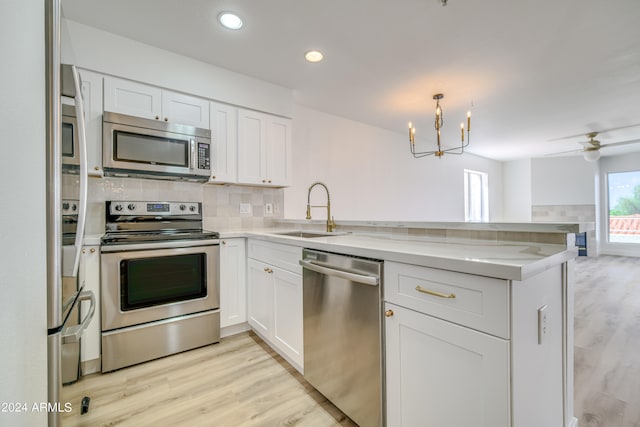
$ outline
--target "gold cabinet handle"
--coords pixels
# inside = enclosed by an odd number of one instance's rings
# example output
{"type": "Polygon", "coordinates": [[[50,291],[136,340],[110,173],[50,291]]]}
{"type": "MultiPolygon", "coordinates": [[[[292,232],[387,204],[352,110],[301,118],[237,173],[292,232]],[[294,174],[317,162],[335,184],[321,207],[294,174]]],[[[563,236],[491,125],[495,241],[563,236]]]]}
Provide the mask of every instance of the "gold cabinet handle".
{"type": "Polygon", "coordinates": [[[224,245],[226,245],[227,242],[223,240],[221,243],[224,245]]]}
{"type": "Polygon", "coordinates": [[[155,117],[156,120],[159,120],[160,117],[157,115],[155,117]]]}
{"type": "Polygon", "coordinates": [[[168,122],[168,118],[166,116],[164,119],[165,122],[168,122]]]}
{"type": "Polygon", "coordinates": [[[271,268],[266,267],[265,266],[264,271],[270,274],[274,272],[273,271],[271,268]]]}
{"type": "Polygon", "coordinates": [[[453,299],[456,298],[456,295],[452,293],[448,294],[441,293],[436,291],[433,291],[425,289],[418,285],[419,286],[416,286],[415,290],[420,292],[438,297],[443,298],[453,299]]]}
{"type": "Polygon", "coordinates": [[[95,253],[96,249],[95,248],[91,248],[90,251],[90,253],[95,253]]]}
{"type": "Polygon", "coordinates": [[[385,316],[388,317],[392,317],[394,314],[393,310],[390,309],[385,311],[385,316]]]}

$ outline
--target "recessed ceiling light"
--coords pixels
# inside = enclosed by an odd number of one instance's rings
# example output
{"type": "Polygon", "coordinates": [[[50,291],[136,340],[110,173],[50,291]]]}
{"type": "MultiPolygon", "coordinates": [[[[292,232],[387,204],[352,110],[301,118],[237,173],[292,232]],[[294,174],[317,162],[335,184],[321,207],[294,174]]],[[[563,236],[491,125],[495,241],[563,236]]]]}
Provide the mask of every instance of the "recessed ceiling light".
{"type": "Polygon", "coordinates": [[[308,62],[315,63],[322,61],[323,57],[323,55],[320,51],[314,50],[312,50],[305,53],[305,58],[308,62]]]}
{"type": "Polygon", "coordinates": [[[242,28],[243,22],[241,18],[237,15],[233,13],[229,12],[223,12],[218,15],[218,20],[222,26],[229,29],[236,30],[242,28]]]}

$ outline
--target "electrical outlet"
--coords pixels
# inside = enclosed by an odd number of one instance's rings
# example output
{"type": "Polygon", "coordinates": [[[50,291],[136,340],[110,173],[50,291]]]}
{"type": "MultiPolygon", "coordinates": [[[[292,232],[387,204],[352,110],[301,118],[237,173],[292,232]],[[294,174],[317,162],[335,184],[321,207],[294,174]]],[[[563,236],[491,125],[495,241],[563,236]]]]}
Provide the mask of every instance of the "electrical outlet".
{"type": "Polygon", "coordinates": [[[547,305],[544,305],[537,309],[538,319],[538,344],[542,344],[547,332],[547,305]]]}
{"type": "Polygon", "coordinates": [[[240,203],[239,209],[239,213],[242,214],[250,215],[252,212],[252,208],[250,203],[240,203]]]}
{"type": "Polygon", "coordinates": [[[264,209],[265,216],[266,215],[273,215],[273,204],[271,203],[266,203],[264,209]]]}

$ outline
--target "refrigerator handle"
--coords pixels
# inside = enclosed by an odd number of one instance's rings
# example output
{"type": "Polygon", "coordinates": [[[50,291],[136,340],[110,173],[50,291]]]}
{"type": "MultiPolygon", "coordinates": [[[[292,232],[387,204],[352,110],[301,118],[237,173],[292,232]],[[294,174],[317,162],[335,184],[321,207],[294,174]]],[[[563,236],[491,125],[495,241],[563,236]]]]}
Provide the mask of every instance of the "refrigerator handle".
{"type": "Polygon", "coordinates": [[[87,209],[88,178],[86,128],[85,124],[84,103],[82,95],[80,76],[75,65],[71,65],[75,89],[75,104],[77,120],[79,147],[78,146],[79,156],[79,176],[80,182],[79,207],[75,241],[75,255],[71,277],[77,277],[84,237],[87,209]]]}
{"type": "Polygon", "coordinates": [[[90,300],[90,306],[86,315],[80,324],[63,329],[62,336],[62,340],[63,344],[78,342],[79,341],[83,331],[86,329],[93,318],[96,306],[96,300],[93,291],[82,291],[77,299],[78,303],[82,301],[90,300]]]}

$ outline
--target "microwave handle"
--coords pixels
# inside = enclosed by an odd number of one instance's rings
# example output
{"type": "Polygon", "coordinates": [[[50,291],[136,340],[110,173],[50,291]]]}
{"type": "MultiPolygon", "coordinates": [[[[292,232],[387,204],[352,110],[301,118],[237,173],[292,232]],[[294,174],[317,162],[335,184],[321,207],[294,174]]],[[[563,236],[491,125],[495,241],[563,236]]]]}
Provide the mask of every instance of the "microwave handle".
{"type": "Polygon", "coordinates": [[[77,278],[84,237],[86,219],[87,207],[88,179],[86,131],[84,109],[84,105],[81,88],[81,82],[79,74],[75,65],[71,66],[75,89],[75,105],[77,116],[79,167],[80,192],[79,197],[79,208],[74,247],[75,253],[72,272],[66,275],[77,278]]]}
{"type": "Polygon", "coordinates": [[[195,171],[197,168],[196,145],[196,141],[193,139],[190,140],[191,159],[190,166],[190,170],[195,171]]]}

